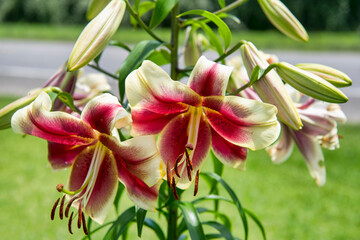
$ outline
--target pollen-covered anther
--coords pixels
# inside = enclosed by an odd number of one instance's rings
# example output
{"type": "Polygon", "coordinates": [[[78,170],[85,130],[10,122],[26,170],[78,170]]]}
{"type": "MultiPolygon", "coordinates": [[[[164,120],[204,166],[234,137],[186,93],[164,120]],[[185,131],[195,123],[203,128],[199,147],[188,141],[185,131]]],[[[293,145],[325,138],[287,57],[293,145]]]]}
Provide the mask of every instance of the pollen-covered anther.
{"type": "Polygon", "coordinates": [[[166,171],[167,177],[167,184],[170,189],[171,186],[171,182],[170,167],[170,163],[171,162],[167,161],[167,167],[166,171]]]}
{"type": "Polygon", "coordinates": [[[51,220],[54,220],[55,212],[56,209],[60,200],[60,198],[58,198],[55,202],[52,208],[51,213],[51,220]]]}
{"type": "Polygon", "coordinates": [[[79,230],[81,228],[82,218],[82,206],[80,202],[78,210],[78,217],[77,226],[79,230]]]}
{"type": "Polygon", "coordinates": [[[72,220],[74,212],[72,212],[69,219],[68,224],[68,230],[70,234],[74,234],[72,232],[71,223],[72,225],[72,220]]]}
{"type": "Polygon", "coordinates": [[[82,222],[83,230],[85,235],[88,235],[88,231],[86,225],[85,216],[83,212],[82,213],[81,218],[82,216],[82,222]]]}
{"type": "Polygon", "coordinates": [[[65,199],[65,195],[64,195],[61,200],[59,211],[59,217],[62,221],[63,217],[63,212],[65,199]]]}
{"type": "Polygon", "coordinates": [[[186,162],[187,167],[190,168],[191,172],[193,170],[193,166],[190,156],[188,152],[188,148],[185,148],[186,162]]]}
{"type": "Polygon", "coordinates": [[[65,217],[68,217],[69,211],[72,204],[77,198],[78,197],[75,197],[71,199],[70,200],[67,205],[65,211],[65,217]]]}
{"type": "Polygon", "coordinates": [[[192,181],[192,176],[190,175],[192,175],[190,167],[185,168],[187,169],[187,174],[189,182],[190,181],[192,181]]]}
{"type": "Polygon", "coordinates": [[[62,184],[58,184],[56,187],[57,191],[61,193],[63,191],[64,185],[62,184]]]}
{"type": "Polygon", "coordinates": [[[194,196],[196,196],[198,191],[199,179],[199,171],[198,169],[196,175],[195,179],[194,194],[194,196]]]}
{"type": "Polygon", "coordinates": [[[178,167],[179,163],[183,156],[183,154],[180,154],[177,158],[175,162],[174,171],[175,169],[175,173],[180,179],[180,173],[179,175],[178,167]]]}
{"type": "Polygon", "coordinates": [[[175,180],[173,176],[171,184],[174,197],[176,200],[179,200],[179,197],[177,193],[175,180]]]}

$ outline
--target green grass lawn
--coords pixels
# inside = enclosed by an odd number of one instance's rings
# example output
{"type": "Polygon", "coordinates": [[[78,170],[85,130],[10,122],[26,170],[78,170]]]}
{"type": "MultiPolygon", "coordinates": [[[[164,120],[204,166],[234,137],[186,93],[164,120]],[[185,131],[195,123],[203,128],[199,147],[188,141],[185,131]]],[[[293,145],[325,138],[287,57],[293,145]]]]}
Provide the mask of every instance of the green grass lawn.
{"type": "MultiPolygon", "coordinates": [[[[339,134],[345,137],[341,141],[341,149],[333,151],[324,150],[327,172],[327,182],[325,186],[320,188],[315,185],[298,151],[294,152],[290,160],[280,165],[272,164],[264,151],[254,152],[249,153],[246,172],[226,168],[223,177],[235,190],[244,207],[254,212],[261,220],[265,227],[268,239],[289,240],[322,239],[329,240],[358,239],[360,231],[360,193],[359,189],[360,171],[359,161],[360,157],[359,139],[360,125],[340,125],[339,134]]],[[[53,171],[47,161],[46,141],[30,136],[23,137],[14,133],[10,130],[0,131],[0,214],[0,227],[1,239],[24,239],[28,240],[55,239],[81,239],[82,235],[80,230],[74,230],[75,234],[71,237],[67,230],[67,222],[58,220],[50,222],[50,211],[54,202],[60,195],[54,187],[59,183],[66,183],[68,171],[53,171]]],[[[233,230],[239,238],[243,237],[242,226],[237,212],[231,205],[223,204],[220,209],[233,220],[233,230]]],[[[259,231],[254,224],[250,224],[250,240],[261,240],[259,231]]],[[[200,180],[200,191],[198,196],[204,195],[207,191],[206,183],[200,180]]],[[[120,209],[124,210],[131,205],[124,194],[120,209]]],[[[0,108],[9,102],[10,98],[0,97],[0,108]]],[[[185,200],[191,200],[192,188],[185,195],[185,200]]],[[[115,214],[111,213],[106,220],[111,220],[115,218],[115,214]]],[[[209,160],[204,171],[211,169],[211,164],[209,160]]],[[[133,237],[136,231],[134,225],[131,229],[133,237]]],[[[150,239],[145,231],[143,239],[150,239]]],[[[101,240],[101,233],[93,238],[101,240]]],[[[156,213],[147,215],[156,218],[156,213]]]]}
{"type": "MultiPolygon", "coordinates": [[[[255,32],[257,31],[232,31],[233,36],[232,43],[235,44],[241,40],[246,40],[254,42],[260,49],[312,50],[323,51],[360,51],[360,34],[357,32],[310,32],[310,41],[307,43],[298,42],[286,37],[274,29],[273,31],[255,32]]],[[[18,23],[14,24],[1,23],[0,28],[0,38],[41,40],[58,41],[75,41],[82,30],[84,26],[69,26],[33,24],[18,23]]],[[[141,40],[151,40],[148,34],[140,29],[133,29],[124,27],[120,27],[114,37],[114,39],[131,44],[137,43],[141,40]]],[[[166,41],[169,41],[169,29],[155,30],[156,34],[166,41]]],[[[183,31],[180,36],[181,43],[184,38],[183,31]]]]}

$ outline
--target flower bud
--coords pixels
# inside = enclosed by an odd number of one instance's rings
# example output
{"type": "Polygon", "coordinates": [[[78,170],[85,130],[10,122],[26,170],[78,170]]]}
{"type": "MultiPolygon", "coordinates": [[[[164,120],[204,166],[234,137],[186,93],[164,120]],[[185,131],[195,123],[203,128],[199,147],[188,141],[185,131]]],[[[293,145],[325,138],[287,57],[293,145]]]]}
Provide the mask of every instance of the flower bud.
{"type": "MultiPolygon", "coordinates": [[[[296,109],[283,83],[280,78],[274,70],[269,71],[263,78],[259,80],[252,85],[254,89],[262,100],[267,103],[270,103],[274,105],[278,108],[278,112],[277,116],[279,120],[294,129],[297,130],[301,129],[302,125],[300,118],[296,109]]],[[[261,69],[265,69],[269,66],[268,62],[263,57],[261,54],[253,44],[249,42],[245,42],[241,47],[242,56],[244,64],[247,70],[249,77],[257,64],[261,69]]]]}
{"type": "Polygon", "coordinates": [[[84,29],[77,40],[70,56],[68,63],[68,71],[74,71],[84,66],[99,55],[107,45],[116,31],[122,20],[126,6],[125,2],[122,0],[112,0],[84,29]]]}
{"type": "Polygon", "coordinates": [[[336,69],[321,64],[307,63],[304,63],[300,64],[296,64],[295,66],[301,69],[312,73],[324,79],[330,83],[337,87],[344,87],[351,86],[352,84],[352,80],[344,73],[336,69]]]}
{"type": "Polygon", "coordinates": [[[257,0],[262,9],[265,14],[272,24],[280,31],[289,37],[298,40],[308,42],[308,35],[306,31],[302,25],[290,11],[281,1],[277,0],[257,0]]]}
{"type": "Polygon", "coordinates": [[[111,0],[91,0],[88,7],[86,16],[87,20],[91,20],[99,14],[106,6],[111,0]]]}
{"type": "Polygon", "coordinates": [[[185,42],[184,51],[184,56],[185,66],[194,66],[199,58],[200,58],[202,53],[201,50],[201,43],[198,38],[198,36],[196,32],[196,29],[191,28],[193,27],[188,27],[186,30],[185,42]]]}
{"type": "Polygon", "coordinates": [[[277,64],[276,71],[284,81],[299,91],[311,97],[328,102],[335,103],[343,103],[348,101],[348,98],[339,90],[334,86],[325,80],[318,76],[310,72],[301,69],[285,62],[281,62],[277,64]]]}

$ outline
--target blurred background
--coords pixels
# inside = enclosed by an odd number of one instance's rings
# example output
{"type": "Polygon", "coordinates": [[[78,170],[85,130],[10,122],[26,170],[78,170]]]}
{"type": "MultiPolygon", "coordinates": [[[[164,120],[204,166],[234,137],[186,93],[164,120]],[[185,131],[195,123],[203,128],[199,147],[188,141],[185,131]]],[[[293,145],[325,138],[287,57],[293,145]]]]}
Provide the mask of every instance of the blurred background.
{"type": "MultiPolygon", "coordinates": [[[[255,0],[248,0],[245,4],[229,12],[241,20],[240,24],[230,19],[226,20],[233,30],[233,44],[243,39],[251,41],[260,49],[277,55],[281,61],[286,61],[294,64],[304,62],[321,63],[338,69],[348,74],[353,81],[353,86],[343,90],[349,98],[349,102],[341,106],[348,118],[348,123],[339,126],[338,133],[341,137],[340,143],[341,148],[333,151],[324,150],[327,169],[327,184],[321,188],[317,187],[311,177],[299,152],[295,149],[291,159],[280,165],[274,165],[264,151],[249,154],[246,172],[225,168],[224,177],[236,191],[244,206],[258,215],[264,226],[269,239],[296,239],[356,240],[360,234],[360,164],[360,150],[359,146],[360,120],[360,0],[287,0],[283,1],[309,32],[310,39],[308,43],[302,43],[285,37],[272,26],[263,13],[255,0]]],[[[87,23],[85,16],[89,0],[0,0],[0,108],[21,96],[25,95],[33,88],[39,87],[66,61],[79,34],[87,23]]],[[[46,142],[30,136],[24,137],[15,134],[9,129],[0,132],[0,239],[82,239],[81,231],[76,231],[74,237],[67,232],[66,222],[57,221],[51,222],[49,216],[52,205],[59,196],[54,187],[59,183],[66,183],[68,171],[53,172],[47,162],[46,142]]],[[[131,46],[139,41],[152,39],[140,29],[131,27],[129,15],[125,15],[122,23],[114,38],[131,46]]],[[[107,47],[102,57],[101,66],[110,72],[115,72],[127,56],[127,52],[115,47],[107,47]]],[[[181,11],[197,8],[214,11],[220,8],[217,0],[180,0],[181,11]]],[[[233,230],[239,238],[243,236],[239,216],[235,214],[232,208],[226,206],[221,209],[234,220],[233,230]]],[[[169,36],[169,18],[154,31],[166,40],[169,36]]],[[[250,240],[262,239],[255,225],[250,223],[250,240]]],[[[125,195],[120,210],[130,205],[125,195]]],[[[116,94],[117,82],[109,78],[116,94]]],[[[204,182],[199,195],[207,194],[204,182]]],[[[150,14],[146,14],[142,17],[146,23],[150,20],[150,14]]],[[[106,220],[112,221],[116,216],[113,212],[106,220]]],[[[216,54],[209,52],[208,57],[216,59],[216,54]]],[[[101,239],[103,232],[92,238],[101,239]]],[[[91,68],[85,67],[85,72],[93,72],[91,68]]],[[[182,43],[184,35],[183,31],[179,36],[182,43]]],[[[204,167],[211,170],[211,164],[204,167]]],[[[151,239],[145,234],[143,239],[151,239]]],[[[136,238],[133,234],[129,239],[136,238]]],[[[229,4],[234,1],[225,1],[229,4]]]]}

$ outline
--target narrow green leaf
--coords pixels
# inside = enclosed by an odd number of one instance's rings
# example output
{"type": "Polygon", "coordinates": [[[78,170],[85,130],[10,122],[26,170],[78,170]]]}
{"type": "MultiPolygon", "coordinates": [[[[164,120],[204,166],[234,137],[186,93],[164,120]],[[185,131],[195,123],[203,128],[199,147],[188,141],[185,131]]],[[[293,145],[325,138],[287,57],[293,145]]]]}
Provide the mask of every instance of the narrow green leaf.
{"type": "MultiPolygon", "coordinates": [[[[139,3],[136,11],[137,11],[139,17],[140,17],[146,13],[151,10],[155,7],[155,2],[151,1],[146,1],[139,3]]],[[[137,26],[138,23],[136,19],[132,16],[130,16],[130,20],[132,25],[135,26],[137,26]]]]}
{"type": "Polygon", "coordinates": [[[130,222],[135,218],[135,208],[134,206],[129,208],[120,215],[110,228],[103,239],[106,240],[118,240],[121,235],[127,227],[130,222]]]}
{"type": "Polygon", "coordinates": [[[221,18],[221,19],[226,18],[233,20],[235,23],[239,24],[241,23],[240,19],[236,16],[232,14],[226,13],[221,13],[217,15],[217,16],[221,18]]]}
{"type": "Polygon", "coordinates": [[[211,21],[215,24],[216,24],[218,28],[219,34],[223,39],[225,44],[225,48],[226,50],[229,46],[231,42],[231,36],[232,38],[231,32],[229,28],[225,22],[220,18],[216,15],[212,13],[205,10],[190,10],[179,15],[178,17],[189,15],[200,15],[205,18],[210,20],[211,21]]]}
{"type": "Polygon", "coordinates": [[[147,210],[145,210],[141,208],[139,208],[136,213],[137,230],[138,236],[139,237],[141,237],[143,225],[144,225],[145,215],[146,217],[147,210]]]}
{"type": "Polygon", "coordinates": [[[260,72],[261,68],[257,65],[256,65],[253,70],[250,77],[250,83],[252,84],[256,82],[259,78],[261,76],[260,72]]]}
{"type": "Polygon", "coordinates": [[[242,220],[244,229],[245,239],[246,240],[248,239],[248,224],[244,209],[243,208],[240,202],[235,193],[231,188],[220,176],[215,173],[209,172],[205,172],[207,173],[201,173],[201,176],[207,177],[215,180],[219,182],[224,188],[226,190],[233,201],[238,210],[240,216],[242,220]]]}
{"type": "Polygon", "coordinates": [[[113,40],[109,42],[109,46],[116,46],[122,48],[127,51],[130,52],[131,52],[131,48],[129,47],[125,44],[117,40],[113,40]]]}
{"type": "Polygon", "coordinates": [[[157,41],[151,41],[147,40],[141,42],[136,45],[125,60],[120,67],[119,71],[119,90],[121,101],[121,103],[124,98],[125,88],[125,80],[129,73],[130,73],[141,65],[141,64],[155,49],[161,45],[161,43],[157,41]]]}
{"type": "Polygon", "coordinates": [[[231,231],[232,227],[231,221],[227,215],[216,211],[210,210],[206,208],[196,208],[199,214],[205,213],[209,213],[213,215],[214,215],[215,219],[218,218],[226,228],[230,231],[231,231]]]}
{"type": "Polygon", "coordinates": [[[144,225],[148,227],[154,231],[157,236],[159,240],[165,240],[165,236],[160,226],[153,220],[149,218],[145,218],[144,225]]]}
{"type": "Polygon", "coordinates": [[[245,213],[254,221],[259,228],[262,234],[264,240],[266,240],[266,236],[265,229],[258,217],[252,212],[249,210],[244,208],[245,213]]]}
{"type": "Polygon", "coordinates": [[[221,43],[216,35],[212,29],[205,23],[201,21],[193,21],[193,23],[192,24],[199,27],[200,28],[205,32],[208,37],[211,44],[215,49],[219,55],[222,55],[224,52],[223,48],[221,44],[221,43]]]}
{"type": "Polygon", "coordinates": [[[119,210],[119,202],[121,198],[123,191],[124,193],[125,188],[123,184],[118,184],[118,187],[116,195],[113,203],[115,207],[116,211],[117,214],[119,210]]]}
{"type": "Polygon", "coordinates": [[[74,104],[74,101],[72,95],[69,93],[66,92],[62,92],[58,94],[57,97],[60,100],[73,111],[78,113],[82,113],[81,112],[74,104]]]}
{"type": "Polygon", "coordinates": [[[234,239],[231,233],[223,224],[213,221],[204,221],[206,222],[202,222],[202,224],[210,226],[216,229],[220,232],[221,237],[225,238],[227,240],[232,240],[234,239]]]}
{"type": "Polygon", "coordinates": [[[179,202],[179,207],[184,217],[185,222],[188,230],[192,239],[201,240],[206,239],[202,225],[200,221],[199,216],[194,206],[189,202],[179,202]]]}
{"type": "Polygon", "coordinates": [[[153,51],[147,59],[148,60],[149,60],[160,66],[170,63],[170,55],[169,51],[168,51],[164,49],[158,49],[154,51],[153,51]]]}
{"type": "Polygon", "coordinates": [[[135,10],[138,11],[139,5],[141,0],[134,0],[134,2],[135,10]]]}
{"type": "Polygon", "coordinates": [[[218,3],[221,8],[224,8],[225,6],[225,0],[218,0],[218,3]]]}
{"type": "MultiPolygon", "coordinates": [[[[104,224],[91,231],[91,235],[104,228],[111,224],[112,224],[116,221],[112,221],[110,222],[104,223],[104,224]]],[[[90,240],[90,232],[89,230],[89,235],[85,235],[82,239],[83,240],[89,239],[90,240]]]]}
{"type": "Polygon", "coordinates": [[[150,22],[149,28],[152,29],[154,28],[162,22],[166,17],[172,9],[178,2],[178,0],[157,0],[150,22]]]}
{"type": "Polygon", "coordinates": [[[231,203],[233,203],[232,201],[224,197],[217,195],[209,195],[193,200],[192,202],[194,205],[200,203],[204,201],[219,200],[231,203]]]}

